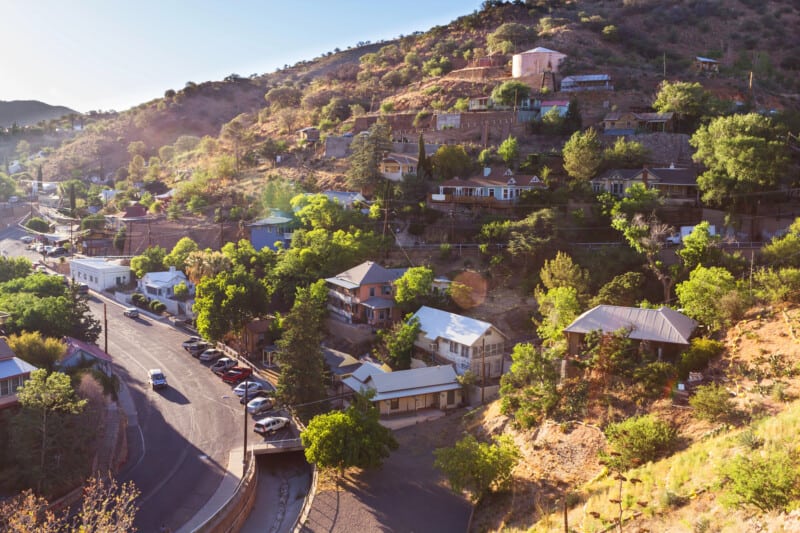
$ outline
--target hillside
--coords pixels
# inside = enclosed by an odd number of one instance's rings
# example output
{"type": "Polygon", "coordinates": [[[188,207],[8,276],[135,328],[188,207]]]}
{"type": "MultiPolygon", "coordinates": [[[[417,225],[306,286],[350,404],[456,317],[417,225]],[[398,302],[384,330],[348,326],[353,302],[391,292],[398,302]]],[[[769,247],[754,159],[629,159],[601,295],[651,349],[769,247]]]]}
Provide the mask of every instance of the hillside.
{"type": "Polygon", "coordinates": [[[0,101],[0,128],[10,127],[14,124],[20,127],[37,124],[42,121],[46,121],[59,118],[66,115],[76,114],[76,111],[63,106],[55,106],[47,104],[43,102],[30,100],[31,101],[0,101]]]}

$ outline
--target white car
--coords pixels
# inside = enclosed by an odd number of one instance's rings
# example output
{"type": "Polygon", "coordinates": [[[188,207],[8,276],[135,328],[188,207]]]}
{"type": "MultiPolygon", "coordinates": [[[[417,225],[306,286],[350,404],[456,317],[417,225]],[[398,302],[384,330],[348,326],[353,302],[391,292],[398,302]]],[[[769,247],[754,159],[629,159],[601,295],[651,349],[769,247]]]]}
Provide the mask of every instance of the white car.
{"type": "Polygon", "coordinates": [[[222,351],[216,348],[211,348],[202,352],[197,358],[201,361],[207,361],[205,362],[212,361],[218,359],[224,355],[222,351]]]}
{"type": "Polygon", "coordinates": [[[228,370],[236,366],[236,361],[230,358],[226,357],[222,357],[212,364],[210,368],[212,372],[219,373],[223,373],[228,370]]]}
{"type": "Polygon", "coordinates": [[[246,408],[248,413],[255,415],[271,409],[274,407],[274,399],[267,397],[258,397],[250,401],[249,401],[246,408]]]}
{"type": "Polygon", "coordinates": [[[205,342],[203,341],[205,340],[198,336],[191,336],[181,344],[184,349],[188,349],[189,346],[197,343],[198,342],[205,342]]]}
{"type": "Polygon", "coordinates": [[[261,419],[256,422],[254,426],[254,431],[262,435],[269,433],[274,433],[280,429],[289,425],[290,422],[288,418],[280,417],[266,417],[268,418],[261,419]]]}
{"type": "Polygon", "coordinates": [[[268,390],[266,386],[260,382],[252,381],[245,381],[240,383],[233,389],[235,394],[238,396],[244,396],[246,389],[249,395],[258,391],[263,391],[268,390]]]}
{"type": "Polygon", "coordinates": [[[33,237],[29,235],[25,235],[20,238],[20,239],[23,243],[28,244],[32,243],[33,241],[33,237]]]}

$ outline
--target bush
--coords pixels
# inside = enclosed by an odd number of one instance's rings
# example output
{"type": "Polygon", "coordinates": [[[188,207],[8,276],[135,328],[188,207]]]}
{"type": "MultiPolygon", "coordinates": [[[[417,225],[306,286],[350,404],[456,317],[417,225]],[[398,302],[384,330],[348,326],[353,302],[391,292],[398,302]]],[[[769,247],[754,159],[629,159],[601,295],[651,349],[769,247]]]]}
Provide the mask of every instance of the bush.
{"type": "Polygon", "coordinates": [[[733,412],[734,408],[727,390],[719,384],[710,384],[698,387],[694,395],[689,399],[689,403],[694,410],[696,418],[712,421],[717,421],[729,417],[733,412]]]}
{"type": "Polygon", "coordinates": [[[775,510],[787,511],[789,505],[800,496],[800,473],[797,454],[782,450],[777,450],[768,455],[738,456],[727,463],[721,472],[726,484],[726,494],[725,503],[737,507],[754,507],[765,513],[775,510]]]}
{"type": "Polygon", "coordinates": [[[670,386],[677,374],[677,370],[674,365],[666,362],[653,362],[643,367],[639,368],[634,371],[634,379],[641,387],[645,396],[651,398],[667,397],[670,391],[670,386]]]}
{"type": "Polygon", "coordinates": [[[40,233],[48,233],[50,230],[50,225],[43,219],[39,217],[32,217],[26,224],[27,228],[40,233]]]}
{"type": "Polygon", "coordinates": [[[624,471],[655,459],[667,454],[672,450],[677,440],[677,430],[669,424],[657,419],[651,415],[627,418],[622,422],[609,425],[604,432],[614,453],[600,453],[601,459],[612,469],[624,471]]]}
{"type": "Polygon", "coordinates": [[[493,490],[501,490],[507,487],[512,479],[511,473],[521,457],[519,450],[509,436],[496,437],[493,444],[479,443],[473,436],[469,435],[458,441],[453,448],[441,448],[434,450],[435,460],[435,466],[444,473],[454,492],[460,493],[465,489],[470,490],[472,501],[478,501],[486,494],[493,490]]]}
{"type": "Polygon", "coordinates": [[[421,127],[422,123],[427,120],[429,120],[432,114],[431,111],[426,110],[422,110],[417,113],[413,122],[413,127],[417,128],[421,127]]]}
{"type": "Polygon", "coordinates": [[[724,345],[720,342],[712,339],[704,338],[696,338],[691,341],[690,348],[682,354],[678,368],[678,376],[684,380],[688,378],[690,372],[697,372],[706,369],[710,361],[721,354],[724,349],[724,345]]]}

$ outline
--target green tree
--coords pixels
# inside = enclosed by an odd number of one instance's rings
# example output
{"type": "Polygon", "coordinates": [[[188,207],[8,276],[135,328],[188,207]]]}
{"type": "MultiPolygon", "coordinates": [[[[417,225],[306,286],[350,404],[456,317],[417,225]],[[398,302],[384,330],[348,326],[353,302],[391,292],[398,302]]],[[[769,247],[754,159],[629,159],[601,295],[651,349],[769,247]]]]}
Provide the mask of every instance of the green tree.
{"type": "Polygon", "coordinates": [[[128,176],[129,180],[135,183],[142,180],[144,176],[145,168],[145,162],[144,158],[140,155],[135,155],[131,160],[128,167],[128,176]]]}
{"type": "Polygon", "coordinates": [[[674,268],[664,264],[659,257],[660,251],[671,229],[668,225],[662,223],[653,215],[647,218],[639,212],[629,218],[621,213],[614,215],[612,222],[612,227],[621,232],[631,248],[638,253],[645,256],[649,270],[653,273],[662,284],[664,302],[670,301],[673,286],[675,282],[676,273],[674,268]]]}
{"type": "Polygon", "coordinates": [[[498,153],[505,163],[510,167],[519,158],[519,151],[517,139],[510,135],[507,139],[502,142],[498,149],[498,153]]]}
{"type": "Polygon", "coordinates": [[[16,193],[16,181],[5,173],[0,171],[0,200],[4,201],[8,201],[8,198],[16,193]]]}
{"type": "Polygon", "coordinates": [[[17,357],[39,368],[42,368],[48,371],[52,371],[55,365],[64,356],[67,347],[59,340],[52,338],[44,338],[39,331],[27,332],[22,331],[19,335],[13,334],[7,338],[8,344],[11,349],[17,357]]]}
{"type": "Polygon", "coordinates": [[[789,266],[800,267],[800,218],[797,218],[789,227],[784,235],[780,236],[776,236],[767,244],[761,249],[761,258],[763,263],[772,266],[789,266]]]}
{"type": "Polygon", "coordinates": [[[127,234],[126,227],[122,225],[116,233],[113,239],[113,245],[116,250],[121,253],[124,253],[127,241],[127,234]]]}
{"type": "Polygon", "coordinates": [[[315,416],[301,435],[307,461],[321,468],[335,468],[341,478],[346,468],[353,467],[364,469],[379,468],[392,451],[399,447],[391,431],[379,423],[379,411],[372,403],[369,395],[363,396],[357,393],[349,407],[344,412],[336,411],[315,416]]]}
{"type": "Polygon", "coordinates": [[[623,137],[618,137],[613,146],[605,149],[602,156],[604,166],[607,168],[640,168],[645,165],[649,157],[649,152],[639,141],[628,141],[623,137]]]}
{"type": "Polygon", "coordinates": [[[223,272],[228,271],[232,268],[232,263],[231,259],[220,251],[214,251],[207,249],[190,253],[185,261],[186,267],[185,271],[189,280],[198,285],[204,278],[212,278],[223,272]]]}
{"type": "Polygon", "coordinates": [[[195,314],[198,331],[203,337],[215,340],[222,339],[228,332],[240,335],[245,325],[254,318],[267,312],[267,293],[265,285],[243,266],[237,266],[230,270],[222,271],[215,276],[203,278],[196,287],[196,296],[193,310],[195,314]]]}
{"type": "Polygon", "coordinates": [[[706,126],[701,126],[690,139],[690,144],[697,149],[692,158],[708,169],[698,177],[698,186],[702,194],[703,201],[717,205],[728,205],[731,210],[752,201],[752,194],[776,189],[786,175],[789,167],[789,150],[785,142],[785,128],[772,122],[770,118],[757,114],[748,114],[716,118],[706,126]]]}
{"type": "Polygon", "coordinates": [[[382,360],[387,362],[396,370],[405,370],[410,368],[412,353],[413,353],[414,343],[417,339],[420,331],[420,324],[418,318],[408,319],[408,316],[406,322],[401,321],[395,324],[388,330],[380,330],[377,336],[378,342],[377,350],[382,360]]]}
{"type": "Polygon", "coordinates": [[[723,260],[725,254],[719,247],[721,240],[720,236],[711,235],[709,222],[703,221],[694,227],[691,233],[682,239],[682,247],[676,252],[683,262],[686,269],[690,271],[701,265],[706,267],[715,266],[722,266],[723,260]]]}
{"type": "Polygon", "coordinates": [[[170,253],[163,257],[163,265],[166,267],[174,267],[180,270],[186,270],[186,261],[190,254],[199,250],[197,243],[189,237],[182,237],[175,245],[170,253]]]}
{"type": "Polygon", "coordinates": [[[699,266],[691,272],[688,280],[678,284],[676,288],[676,294],[685,314],[704,324],[712,331],[717,331],[739,318],[745,309],[744,296],[740,294],[735,280],[729,271],[721,267],[707,267],[699,266]]]}
{"type": "Polygon", "coordinates": [[[387,124],[379,122],[371,126],[367,134],[356,136],[351,145],[351,155],[348,160],[349,165],[346,177],[349,185],[357,189],[374,188],[383,184],[384,179],[380,172],[380,163],[383,157],[392,150],[391,131],[387,124]]]}
{"type": "Polygon", "coordinates": [[[300,104],[302,96],[302,91],[290,86],[282,86],[273,88],[265,94],[265,99],[270,106],[277,109],[288,108],[297,108],[300,104]]]}
{"type": "Polygon", "coordinates": [[[404,311],[411,311],[414,307],[418,308],[426,299],[431,294],[432,286],[434,279],[434,272],[428,267],[423,266],[421,267],[412,267],[406,270],[404,274],[394,282],[395,290],[395,301],[404,311]]]}
{"type": "Polygon", "coordinates": [[[472,172],[474,164],[462,145],[441,145],[431,159],[431,163],[434,174],[445,180],[447,180],[457,177],[467,178],[472,172]]]}
{"type": "Polygon", "coordinates": [[[569,176],[580,182],[586,182],[596,176],[602,162],[602,147],[595,129],[591,128],[583,132],[575,132],[565,144],[562,152],[564,160],[564,167],[569,176]]]}
{"type": "Polygon", "coordinates": [[[247,114],[240,114],[222,127],[221,133],[221,137],[231,143],[233,148],[235,171],[236,175],[240,172],[240,164],[242,153],[248,149],[253,137],[249,129],[249,118],[247,114]]]}
{"type": "Polygon", "coordinates": [[[563,286],[545,291],[537,290],[535,295],[542,319],[535,322],[537,326],[537,331],[544,344],[548,346],[559,346],[563,340],[563,329],[569,325],[581,312],[581,307],[576,288],[563,286]]]}
{"type": "Polygon", "coordinates": [[[30,379],[17,389],[17,394],[19,402],[28,415],[37,419],[37,430],[41,437],[37,446],[39,454],[38,466],[34,463],[26,466],[35,471],[38,491],[41,491],[42,483],[48,476],[53,464],[49,465],[46,461],[53,436],[48,436],[48,417],[55,413],[70,414],[79,414],[83,409],[87,402],[78,398],[67,375],[59,372],[48,373],[46,369],[37,369],[30,373],[30,379]]]}
{"type": "Polygon", "coordinates": [[[46,221],[39,217],[32,217],[25,224],[27,228],[33,231],[40,233],[46,233],[50,231],[50,225],[46,221]]]}
{"type": "Polygon", "coordinates": [[[611,281],[601,287],[597,294],[592,300],[590,306],[609,305],[632,307],[638,302],[645,279],[643,274],[639,272],[627,272],[614,277],[611,281]]]}
{"type": "Polygon", "coordinates": [[[147,154],[147,149],[146,144],[142,141],[133,141],[128,144],[127,149],[128,154],[132,157],[139,156],[143,157],[147,154]]]}
{"type": "Polygon", "coordinates": [[[263,186],[262,199],[262,205],[268,214],[274,211],[289,213],[292,209],[291,200],[297,195],[302,193],[294,182],[289,180],[285,180],[276,175],[271,175],[268,179],[267,183],[263,186]]]}
{"type": "Polygon", "coordinates": [[[677,430],[668,423],[660,420],[651,415],[630,417],[622,422],[609,424],[604,431],[610,448],[610,452],[601,452],[600,456],[602,461],[614,470],[625,471],[648,462],[653,461],[669,453],[676,446],[677,436],[677,430]]]}
{"type": "Polygon", "coordinates": [[[573,97],[570,100],[566,115],[564,117],[562,125],[562,133],[571,135],[575,132],[580,131],[582,127],[582,117],[580,109],[579,101],[573,97]]]}
{"type": "Polygon", "coordinates": [[[321,411],[324,406],[318,402],[326,397],[324,374],[324,362],[321,345],[325,329],[324,320],[326,314],[327,288],[323,279],[307,287],[298,287],[293,307],[283,320],[283,333],[278,343],[278,357],[282,372],[278,384],[277,393],[282,403],[296,407],[299,416],[304,420],[310,420],[313,415],[321,411]]]}
{"type": "Polygon", "coordinates": [[[514,468],[521,458],[520,452],[509,435],[495,437],[494,443],[480,443],[471,435],[467,435],[450,448],[441,448],[434,450],[435,461],[434,465],[444,473],[453,491],[459,493],[468,489],[474,502],[479,502],[488,492],[504,490],[510,485],[514,468]]]}
{"type": "Polygon", "coordinates": [[[487,44],[491,51],[505,51],[506,43],[512,43],[512,53],[516,46],[530,41],[536,37],[536,32],[534,28],[526,25],[514,22],[509,22],[501,24],[494,32],[487,35],[487,44]]]}
{"type": "Polygon", "coordinates": [[[0,256],[0,283],[4,283],[11,280],[26,277],[32,272],[32,264],[27,258],[19,257],[20,258],[12,257],[0,256]]]}
{"type": "Polygon", "coordinates": [[[573,262],[573,258],[565,252],[559,251],[554,259],[550,260],[546,260],[540,272],[540,278],[543,286],[548,290],[560,287],[573,287],[576,291],[579,298],[587,293],[589,288],[589,272],[573,262]]]}
{"type": "Polygon", "coordinates": [[[519,343],[514,346],[511,356],[513,362],[508,372],[502,376],[500,389],[501,409],[504,414],[512,415],[517,423],[523,428],[530,428],[541,422],[543,418],[552,414],[558,403],[559,397],[557,389],[558,375],[553,361],[547,356],[546,352],[529,343],[519,343]]]}
{"type": "Polygon", "coordinates": [[[700,119],[707,110],[711,102],[711,93],[705,90],[699,82],[672,82],[665,80],[661,85],[655,100],[652,105],[655,110],[660,113],[674,112],[678,129],[683,132],[689,133],[695,130],[700,119]]]}
{"type": "Polygon", "coordinates": [[[88,215],[81,220],[81,230],[101,230],[105,228],[106,223],[104,215],[100,214],[96,214],[92,215],[88,215]]]}
{"type": "Polygon", "coordinates": [[[156,272],[165,271],[164,262],[166,255],[166,250],[160,246],[152,246],[145,249],[142,254],[131,258],[130,262],[130,266],[135,275],[139,278],[150,272],[156,272]]]}
{"type": "Polygon", "coordinates": [[[515,80],[508,80],[495,87],[491,94],[491,100],[500,105],[511,106],[517,107],[522,101],[527,100],[530,96],[531,91],[530,86],[522,82],[515,80]]]}

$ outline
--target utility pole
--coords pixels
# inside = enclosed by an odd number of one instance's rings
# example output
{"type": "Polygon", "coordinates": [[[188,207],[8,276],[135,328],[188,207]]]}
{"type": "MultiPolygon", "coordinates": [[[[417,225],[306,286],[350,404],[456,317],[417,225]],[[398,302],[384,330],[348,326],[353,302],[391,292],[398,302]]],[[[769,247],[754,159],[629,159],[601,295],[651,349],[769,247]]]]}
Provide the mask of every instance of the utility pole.
{"type": "Polygon", "coordinates": [[[482,375],[481,396],[481,404],[484,405],[485,395],[486,376],[485,357],[485,335],[482,340],[482,346],[481,350],[482,354],[482,375]]]}
{"type": "MultiPolygon", "coordinates": [[[[103,326],[104,334],[104,351],[108,354],[108,329],[107,310],[107,306],[105,302],[103,303],[104,315],[104,328],[103,326]]],[[[74,285],[74,278],[73,283],[74,285]]]]}
{"type": "Polygon", "coordinates": [[[244,431],[244,437],[243,458],[242,462],[243,468],[243,478],[246,473],[247,469],[247,438],[248,432],[247,405],[249,397],[248,395],[249,389],[249,375],[245,379],[245,387],[244,396],[245,400],[244,405],[244,425],[243,423],[244,431]]]}

